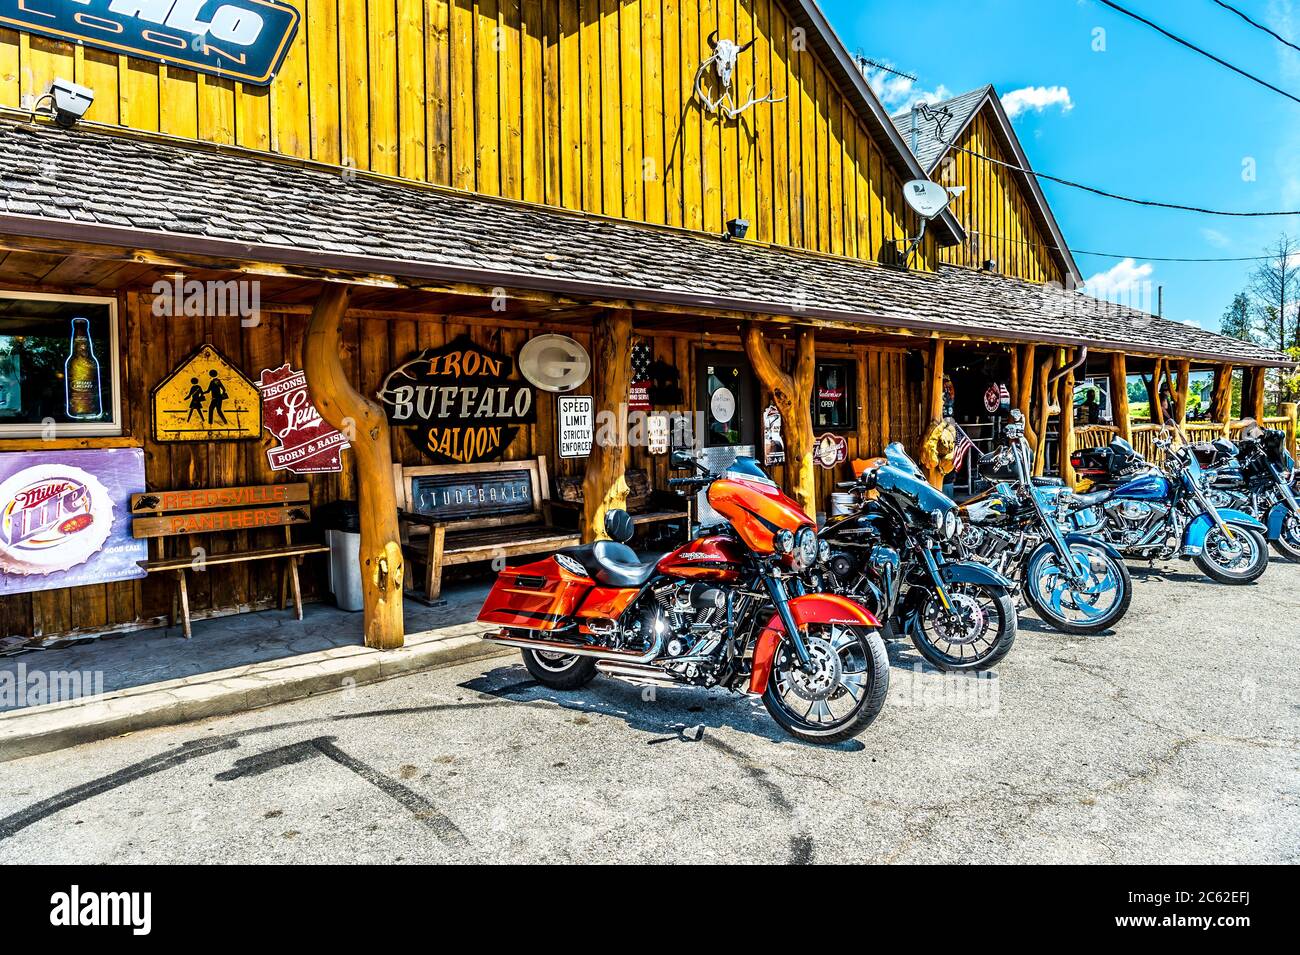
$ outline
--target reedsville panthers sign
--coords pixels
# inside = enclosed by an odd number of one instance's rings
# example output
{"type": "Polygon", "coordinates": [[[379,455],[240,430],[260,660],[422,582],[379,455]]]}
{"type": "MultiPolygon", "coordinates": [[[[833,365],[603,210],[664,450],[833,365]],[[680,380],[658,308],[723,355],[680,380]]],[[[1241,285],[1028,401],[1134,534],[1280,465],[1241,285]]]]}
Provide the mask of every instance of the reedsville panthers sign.
{"type": "Polygon", "coordinates": [[[0,26],[164,63],[254,85],[267,85],[273,80],[295,36],[301,18],[297,9],[281,0],[0,0],[0,26]]]}
{"type": "Polygon", "coordinates": [[[513,378],[514,360],[476,345],[468,336],[462,335],[444,346],[426,349],[391,372],[377,393],[393,426],[415,429],[415,441],[430,458],[439,463],[473,463],[498,458],[513,439],[518,427],[536,421],[534,392],[527,383],[513,378]]]}

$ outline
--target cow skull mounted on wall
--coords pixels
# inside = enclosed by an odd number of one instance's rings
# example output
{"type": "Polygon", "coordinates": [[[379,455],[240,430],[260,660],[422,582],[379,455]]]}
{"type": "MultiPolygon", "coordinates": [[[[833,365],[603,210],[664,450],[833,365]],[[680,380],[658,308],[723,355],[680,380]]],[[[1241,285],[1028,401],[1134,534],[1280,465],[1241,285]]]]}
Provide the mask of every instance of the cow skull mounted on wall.
{"type": "Polygon", "coordinates": [[[697,99],[707,112],[714,113],[722,112],[730,119],[734,119],[751,107],[763,103],[781,103],[786,98],[776,99],[771,91],[765,97],[755,98],[751,87],[749,100],[737,107],[732,95],[732,84],[739,55],[749,50],[756,43],[756,38],[741,46],[728,39],[719,39],[716,29],[708,36],[708,43],[713,53],[700,64],[695,77],[694,90],[697,99]],[[718,90],[716,97],[709,95],[704,82],[710,66],[715,70],[718,90]]]}

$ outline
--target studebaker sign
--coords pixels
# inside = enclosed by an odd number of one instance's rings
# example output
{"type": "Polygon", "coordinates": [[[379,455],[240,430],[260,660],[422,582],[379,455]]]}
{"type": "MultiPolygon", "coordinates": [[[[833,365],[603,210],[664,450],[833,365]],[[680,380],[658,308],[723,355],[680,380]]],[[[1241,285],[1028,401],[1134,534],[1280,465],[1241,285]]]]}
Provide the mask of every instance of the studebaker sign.
{"type": "Polygon", "coordinates": [[[297,32],[301,14],[283,0],[0,0],[0,26],[177,66],[254,85],[267,85],[273,80],[297,32]]]}

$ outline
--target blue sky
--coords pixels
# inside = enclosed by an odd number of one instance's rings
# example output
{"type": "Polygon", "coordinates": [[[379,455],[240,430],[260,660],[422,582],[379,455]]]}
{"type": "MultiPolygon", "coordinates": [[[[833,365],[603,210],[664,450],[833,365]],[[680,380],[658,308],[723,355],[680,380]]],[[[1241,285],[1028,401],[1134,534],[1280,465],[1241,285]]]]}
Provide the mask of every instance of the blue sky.
{"type": "MultiPolygon", "coordinates": [[[[1023,107],[1013,124],[1035,169],[1126,195],[1228,210],[1300,209],[1300,105],[1258,86],[1093,0],[821,0],[823,8],[849,49],[918,76],[915,85],[899,82],[883,91],[891,112],[919,96],[954,95],[991,82],[1005,99],[1014,91],[1023,107]]],[[[1300,218],[1235,219],[1131,206],[1044,181],[1043,188],[1072,249],[1134,255],[1132,264],[1078,254],[1081,271],[1103,297],[1132,296],[1135,282],[1163,286],[1165,316],[1215,329],[1232,296],[1246,285],[1252,263],[1179,264],[1146,262],[1144,256],[1220,257],[1257,255],[1284,230],[1300,235],[1300,218]]],[[[1300,55],[1208,0],[1121,0],[1122,5],[1300,97],[1300,55]]],[[[1300,0],[1229,0],[1252,17],[1300,44],[1300,0]]]]}

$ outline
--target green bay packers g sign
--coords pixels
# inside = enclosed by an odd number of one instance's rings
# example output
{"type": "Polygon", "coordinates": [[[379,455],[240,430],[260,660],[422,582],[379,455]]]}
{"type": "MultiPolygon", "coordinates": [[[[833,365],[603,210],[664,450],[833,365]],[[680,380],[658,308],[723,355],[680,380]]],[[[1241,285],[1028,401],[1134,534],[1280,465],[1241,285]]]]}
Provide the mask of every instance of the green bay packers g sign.
{"type": "Polygon", "coordinates": [[[0,0],[0,26],[182,67],[254,85],[268,85],[275,76],[295,36],[301,16],[296,9],[282,0],[0,0]]]}
{"type": "Polygon", "coordinates": [[[473,463],[498,458],[510,444],[519,426],[536,421],[534,392],[527,383],[513,378],[514,360],[476,345],[468,336],[462,335],[444,346],[424,350],[392,371],[385,379],[378,395],[393,426],[414,429],[416,442],[428,456],[438,463],[473,463]]]}

